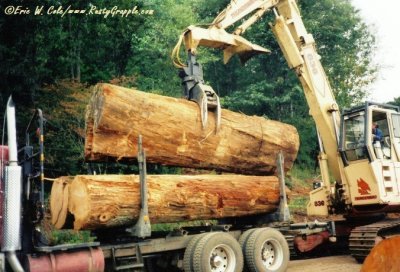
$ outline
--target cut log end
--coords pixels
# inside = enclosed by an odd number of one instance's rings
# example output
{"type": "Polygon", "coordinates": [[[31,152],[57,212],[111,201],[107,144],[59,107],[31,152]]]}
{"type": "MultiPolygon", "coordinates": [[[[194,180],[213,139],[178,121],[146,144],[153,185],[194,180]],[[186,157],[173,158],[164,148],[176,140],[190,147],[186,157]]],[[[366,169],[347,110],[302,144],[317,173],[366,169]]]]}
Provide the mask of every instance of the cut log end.
{"type": "Polygon", "coordinates": [[[90,204],[87,188],[84,183],[80,180],[75,178],[74,182],[70,185],[69,191],[68,210],[75,216],[74,227],[76,229],[80,229],[83,222],[89,218],[91,209],[90,204]]]}
{"type": "Polygon", "coordinates": [[[50,199],[50,203],[51,223],[58,229],[62,228],[65,224],[68,212],[69,186],[73,179],[73,177],[62,177],[55,180],[52,186],[50,199]]]}

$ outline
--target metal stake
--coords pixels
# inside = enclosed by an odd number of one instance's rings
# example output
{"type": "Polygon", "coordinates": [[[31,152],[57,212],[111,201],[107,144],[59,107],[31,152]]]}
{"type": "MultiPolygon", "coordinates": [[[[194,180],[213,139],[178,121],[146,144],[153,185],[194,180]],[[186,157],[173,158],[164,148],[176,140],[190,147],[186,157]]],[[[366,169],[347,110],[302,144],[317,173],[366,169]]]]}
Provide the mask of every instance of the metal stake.
{"type": "Polygon", "coordinates": [[[141,208],[138,221],[134,227],[128,229],[132,235],[136,237],[143,238],[151,236],[151,225],[149,216],[148,211],[148,203],[146,175],[147,175],[146,164],[146,159],[145,152],[142,146],[142,137],[143,136],[139,135],[138,140],[138,161],[140,180],[140,188],[141,204],[141,208]]]}
{"type": "Polygon", "coordinates": [[[290,213],[287,201],[285,182],[284,165],[284,157],[282,151],[280,151],[277,156],[277,161],[278,175],[280,186],[280,196],[279,217],[279,221],[282,222],[289,222],[290,220],[290,213]]]}

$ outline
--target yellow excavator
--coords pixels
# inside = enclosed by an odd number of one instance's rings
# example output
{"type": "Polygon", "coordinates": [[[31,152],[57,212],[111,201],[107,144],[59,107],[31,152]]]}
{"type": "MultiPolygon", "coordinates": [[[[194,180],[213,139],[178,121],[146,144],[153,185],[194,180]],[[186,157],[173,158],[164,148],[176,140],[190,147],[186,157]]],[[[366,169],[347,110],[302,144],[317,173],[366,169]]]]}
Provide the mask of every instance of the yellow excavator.
{"type": "Polygon", "coordinates": [[[267,12],[272,11],[276,17],[270,25],[289,67],[294,70],[302,85],[309,108],[317,127],[320,151],[318,157],[322,180],[320,186],[310,192],[310,198],[307,208],[308,215],[327,216],[331,214],[342,214],[345,219],[337,229],[348,229],[350,251],[356,259],[363,260],[377,241],[399,233],[400,220],[385,217],[390,212],[400,212],[400,110],[397,106],[367,102],[362,106],[340,111],[325,73],[320,61],[313,36],[307,32],[295,0],[233,0],[215,19],[208,28],[189,26],[183,33],[173,51],[173,58],[175,66],[181,69],[180,75],[182,79],[185,97],[198,103],[201,111],[203,127],[207,125],[207,112],[212,111],[216,116],[216,132],[219,128],[220,110],[219,98],[215,91],[204,83],[202,68],[196,59],[198,46],[204,46],[223,50],[225,64],[236,53],[243,63],[257,54],[270,52],[269,50],[253,44],[241,36],[247,29],[267,12]],[[187,63],[183,63],[179,57],[182,42],[188,55],[187,63]],[[243,22],[231,33],[225,30],[239,21],[243,22]]]}

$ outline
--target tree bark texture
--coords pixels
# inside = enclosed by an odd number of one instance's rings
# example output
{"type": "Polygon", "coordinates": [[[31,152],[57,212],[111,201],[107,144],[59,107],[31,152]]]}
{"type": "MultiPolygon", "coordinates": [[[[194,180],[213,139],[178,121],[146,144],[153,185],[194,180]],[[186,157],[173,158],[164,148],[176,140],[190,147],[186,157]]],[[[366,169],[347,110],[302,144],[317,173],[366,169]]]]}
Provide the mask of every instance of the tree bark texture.
{"type": "Polygon", "coordinates": [[[148,162],[183,167],[206,169],[213,169],[221,171],[253,175],[269,175],[276,172],[276,156],[279,151],[283,151],[285,158],[285,171],[290,169],[297,155],[299,144],[299,137],[296,129],[290,125],[256,116],[249,116],[223,109],[221,115],[221,126],[219,132],[215,134],[215,119],[213,113],[209,112],[207,128],[202,129],[199,108],[197,104],[191,101],[142,92],[137,90],[124,88],[109,84],[99,84],[95,86],[93,95],[87,109],[86,124],[85,158],[89,161],[100,161],[109,159],[118,160],[135,159],[137,155],[137,140],[139,135],[143,135],[143,145],[146,152],[148,162]]]}
{"type": "MultiPolygon", "coordinates": [[[[272,213],[277,209],[279,202],[279,184],[276,176],[214,175],[185,176],[180,175],[147,175],[149,216],[152,223],[166,223],[196,220],[226,218],[268,213],[272,213]]],[[[52,190],[50,202],[63,201],[59,206],[68,207],[68,211],[74,216],[74,229],[96,229],[131,225],[135,223],[138,218],[140,210],[140,184],[138,175],[83,175],[74,177],[73,181],[69,183],[67,203],[65,203],[64,191],[59,189],[52,190]]],[[[52,215],[56,216],[60,213],[52,210],[52,215]]],[[[59,186],[57,182],[52,185],[59,186]]],[[[52,222],[58,222],[52,218],[52,222]]],[[[58,228],[62,227],[59,223],[58,228]]],[[[56,207],[52,205],[52,209],[56,207]]]]}

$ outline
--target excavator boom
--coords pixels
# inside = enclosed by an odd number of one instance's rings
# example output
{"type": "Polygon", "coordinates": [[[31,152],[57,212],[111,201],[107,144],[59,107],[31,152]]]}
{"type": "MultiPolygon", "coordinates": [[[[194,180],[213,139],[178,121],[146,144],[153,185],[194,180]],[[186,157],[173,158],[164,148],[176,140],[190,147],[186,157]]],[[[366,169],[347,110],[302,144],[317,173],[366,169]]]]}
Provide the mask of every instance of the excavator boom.
{"type": "MultiPolygon", "coordinates": [[[[338,150],[339,110],[329,83],[320,62],[320,57],[315,50],[315,42],[311,34],[307,32],[302,20],[295,0],[232,0],[228,7],[218,15],[208,29],[194,26],[190,26],[182,35],[180,41],[184,41],[187,52],[196,55],[198,45],[224,50],[224,63],[228,62],[233,55],[237,54],[243,63],[256,54],[269,52],[269,50],[254,44],[240,36],[243,32],[260,18],[266,12],[272,10],[275,15],[275,21],[270,25],[290,68],[294,70],[304,88],[305,95],[310,108],[310,113],[314,119],[319,133],[320,143],[320,154],[319,158],[323,181],[323,185],[312,193],[310,203],[315,203],[309,209],[310,213],[321,215],[328,215],[328,207],[331,203],[329,173],[333,175],[335,180],[346,185],[340,172],[340,161],[338,150]],[[225,29],[242,19],[245,21],[229,34],[225,29]]],[[[180,43],[174,48],[173,57],[176,67],[185,67],[179,60],[179,53],[180,43]]],[[[348,198],[344,195],[341,201],[348,202],[348,198]]]]}
{"type": "Polygon", "coordinates": [[[307,207],[308,214],[325,216],[332,213],[376,212],[386,210],[400,210],[400,140],[400,121],[399,110],[386,105],[367,102],[364,107],[357,107],[340,113],[333,92],[320,61],[313,36],[307,32],[295,0],[232,0],[228,7],[217,16],[208,28],[191,26],[185,30],[174,50],[174,65],[184,69],[185,65],[179,60],[179,48],[183,41],[189,56],[196,56],[198,46],[217,48],[223,50],[225,64],[236,53],[243,63],[256,54],[269,52],[269,50],[252,43],[240,35],[268,11],[272,11],[276,17],[270,25],[289,67],[294,70],[302,85],[309,108],[317,128],[320,151],[318,158],[323,185],[310,192],[310,200],[307,207]],[[372,123],[382,127],[381,141],[375,141],[372,132],[372,123]],[[225,29],[240,23],[231,34],[225,29]],[[334,186],[331,186],[331,176],[334,180],[334,186]]]}

